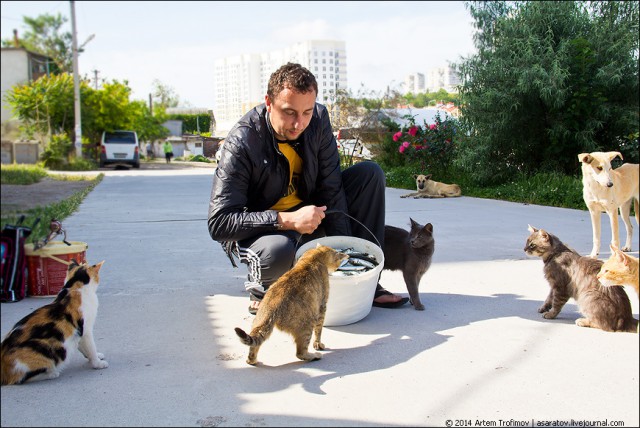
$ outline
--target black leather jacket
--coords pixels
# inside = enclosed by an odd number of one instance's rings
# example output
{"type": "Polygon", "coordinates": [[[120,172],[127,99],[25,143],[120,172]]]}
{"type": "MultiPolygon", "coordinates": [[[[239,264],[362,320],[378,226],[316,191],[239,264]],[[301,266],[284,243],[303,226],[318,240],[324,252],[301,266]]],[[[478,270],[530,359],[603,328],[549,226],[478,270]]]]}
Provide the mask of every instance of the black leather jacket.
{"type": "MultiPolygon", "coordinates": [[[[237,241],[277,230],[277,212],[270,209],[286,192],[289,182],[289,164],[284,155],[279,151],[265,105],[261,104],[244,115],[229,133],[224,143],[220,160],[214,175],[208,215],[208,229],[212,238],[220,242],[237,241]]],[[[297,192],[305,204],[320,206],[326,205],[328,210],[337,210],[347,213],[346,200],[342,184],[339,155],[326,108],[322,105],[316,104],[310,123],[303,133],[299,144],[293,147],[303,160],[303,176],[297,192]]],[[[346,215],[328,215],[322,224],[327,235],[352,235],[346,215]]]]}

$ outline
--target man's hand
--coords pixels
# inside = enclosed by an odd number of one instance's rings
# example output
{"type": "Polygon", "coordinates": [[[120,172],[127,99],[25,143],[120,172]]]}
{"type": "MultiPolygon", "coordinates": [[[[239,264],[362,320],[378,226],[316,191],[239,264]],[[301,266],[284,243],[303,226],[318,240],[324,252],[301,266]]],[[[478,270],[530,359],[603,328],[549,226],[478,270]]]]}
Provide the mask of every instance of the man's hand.
{"type": "Polygon", "coordinates": [[[314,232],[325,217],[326,206],[316,207],[318,206],[309,205],[301,208],[293,212],[282,212],[278,213],[278,221],[282,226],[281,230],[294,230],[302,234],[310,234],[314,232]]]}

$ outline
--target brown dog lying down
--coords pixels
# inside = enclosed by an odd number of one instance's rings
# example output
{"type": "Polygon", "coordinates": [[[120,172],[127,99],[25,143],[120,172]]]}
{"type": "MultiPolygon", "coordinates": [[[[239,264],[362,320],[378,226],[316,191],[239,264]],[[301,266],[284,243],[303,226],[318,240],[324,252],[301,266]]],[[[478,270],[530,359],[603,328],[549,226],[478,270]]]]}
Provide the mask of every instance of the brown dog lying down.
{"type": "Polygon", "coordinates": [[[433,198],[456,197],[461,196],[461,188],[456,184],[447,184],[431,180],[431,174],[427,175],[417,175],[412,176],[416,179],[417,192],[409,193],[400,197],[404,198],[408,197],[419,198],[433,198]]]}

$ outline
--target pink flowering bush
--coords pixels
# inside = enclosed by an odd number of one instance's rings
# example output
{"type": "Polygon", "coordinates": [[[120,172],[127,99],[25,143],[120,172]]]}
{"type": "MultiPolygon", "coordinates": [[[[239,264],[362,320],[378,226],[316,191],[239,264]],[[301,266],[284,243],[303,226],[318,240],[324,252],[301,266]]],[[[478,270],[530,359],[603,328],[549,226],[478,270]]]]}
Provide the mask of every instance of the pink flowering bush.
{"type": "Polygon", "coordinates": [[[384,143],[385,159],[390,166],[411,166],[422,172],[438,173],[446,171],[452,163],[455,153],[455,138],[457,130],[457,121],[453,118],[447,118],[443,121],[438,113],[434,124],[415,124],[415,118],[411,116],[406,116],[409,126],[399,129],[396,123],[388,124],[392,133],[384,143]],[[396,129],[392,128],[394,124],[396,129]]]}

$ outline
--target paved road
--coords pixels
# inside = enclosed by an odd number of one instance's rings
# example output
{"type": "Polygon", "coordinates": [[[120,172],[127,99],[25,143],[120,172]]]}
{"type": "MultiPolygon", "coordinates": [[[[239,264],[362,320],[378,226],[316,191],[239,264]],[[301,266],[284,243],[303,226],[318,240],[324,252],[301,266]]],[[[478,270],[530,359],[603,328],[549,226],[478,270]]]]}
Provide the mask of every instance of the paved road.
{"type": "MultiPolygon", "coordinates": [[[[208,237],[206,219],[212,167],[164,170],[107,170],[105,179],[89,194],[78,211],[64,222],[70,240],[87,242],[89,262],[106,261],[101,273],[100,306],[95,332],[98,349],[106,355],[111,367],[96,372],[79,355],[57,380],[1,388],[1,426],[444,426],[448,420],[460,427],[483,423],[495,426],[517,426],[514,421],[523,421],[527,426],[546,421],[620,421],[626,426],[639,426],[638,335],[627,333],[610,333],[574,326],[579,315],[574,301],[570,301],[556,320],[543,320],[536,310],[549,291],[539,259],[530,259],[522,252],[529,224],[548,229],[584,255],[590,251],[590,225],[587,212],[464,197],[440,200],[400,199],[405,190],[387,188],[387,223],[408,228],[409,218],[434,224],[436,243],[434,263],[421,282],[421,298],[427,310],[373,308],[364,320],[348,326],[325,328],[322,339],[327,346],[323,360],[305,364],[296,359],[290,337],[276,331],[261,349],[257,368],[246,365],[247,348],[234,336],[233,327],[249,328],[252,318],[247,312],[248,298],[242,287],[246,270],[232,268],[220,247],[208,237]]],[[[2,306],[1,327],[3,337],[18,319],[52,299],[30,298],[2,306]]],[[[387,289],[407,295],[400,273],[383,271],[381,282],[387,289]]],[[[634,314],[638,317],[638,297],[630,290],[634,314]]],[[[609,242],[608,227],[603,225],[603,242],[609,242]]],[[[638,233],[632,243],[637,257],[638,233]]]]}

